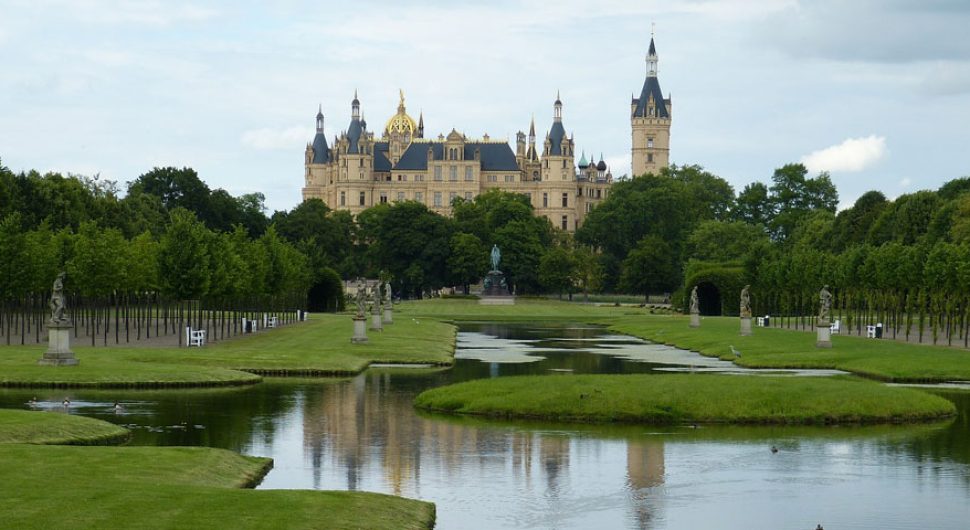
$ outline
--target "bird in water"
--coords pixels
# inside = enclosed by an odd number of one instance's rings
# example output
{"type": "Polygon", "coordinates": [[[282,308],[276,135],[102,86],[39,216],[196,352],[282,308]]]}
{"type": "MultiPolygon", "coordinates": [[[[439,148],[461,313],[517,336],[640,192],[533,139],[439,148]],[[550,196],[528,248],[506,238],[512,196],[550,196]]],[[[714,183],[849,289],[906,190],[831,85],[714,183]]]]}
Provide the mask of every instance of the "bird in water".
{"type": "Polygon", "coordinates": [[[124,406],[122,405],[118,402],[114,402],[113,408],[114,407],[114,412],[118,413],[122,412],[124,410],[124,406]]]}
{"type": "Polygon", "coordinates": [[[732,352],[735,357],[739,358],[742,356],[741,352],[736,349],[735,348],[733,345],[730,345],[731,352],[732,352]]]}
{"type": "Polygon", "coordinates": [[[71,403],[70,399],[66,397],[65,397],[62,403],[64,407],[70,407],[71,403]]]}
{"type": "Polygon", "coordinates": [[[771,448],[771,452],[773,453],[777,453],[779,450],[776,446],[772,446],[771,448]]]}
{"type": "Polygon", "coordinates": [[[34,408],[37,406],[37,401],[35,396],[31,398],[28,403],[29,407],[34,408]]]}

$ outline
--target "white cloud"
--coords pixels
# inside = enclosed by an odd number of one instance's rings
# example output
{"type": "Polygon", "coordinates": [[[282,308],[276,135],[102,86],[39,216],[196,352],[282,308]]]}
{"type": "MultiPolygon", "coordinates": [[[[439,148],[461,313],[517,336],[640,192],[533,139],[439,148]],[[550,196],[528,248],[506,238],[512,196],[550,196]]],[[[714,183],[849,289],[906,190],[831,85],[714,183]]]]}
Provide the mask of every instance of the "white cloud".
{"type": "Polygon", "coordinates": [[[241,138],[241,143],[246,146],[259,150],[292,150],[301,146],[311,139],[313,135],[311,130],[304,126],[295,126],[283,129],[262,128],[244,132],[241,138]]]}
{"type": "Polygon", "coordinates": [[[849,138],[839,144],[815,151],[802,157],[801,161],[811,172],[830,171],[855,172],[865,170],[884,158],[887,153],[886,138],[882,136],[871,135],[867,137],[849,138]]]}
{"type": "Polygon", "coordinates": [[[906,178],[901,179],[898,184],[900,188],[907,188],[912,184],[912,180],[908,177],[904,177],[906,178]]]}

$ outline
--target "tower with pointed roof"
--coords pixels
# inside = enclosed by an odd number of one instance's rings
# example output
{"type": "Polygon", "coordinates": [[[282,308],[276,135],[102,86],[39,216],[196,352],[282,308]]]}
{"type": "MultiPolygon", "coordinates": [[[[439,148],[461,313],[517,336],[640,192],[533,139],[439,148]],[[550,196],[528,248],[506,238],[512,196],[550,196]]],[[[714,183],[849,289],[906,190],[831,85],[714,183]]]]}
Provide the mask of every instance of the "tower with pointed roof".
{"type": "Polygon", "coordinates": [[[656,172],[669,165],[670,133],[672,110],[671,97],[664,98],[658,79],[658,59],[653,34],[652,34],[646,59],[647,69],[646,77],[639,96],[632,98],[631,105],[632,150],[632,175],[637,176],[656,172]]]}

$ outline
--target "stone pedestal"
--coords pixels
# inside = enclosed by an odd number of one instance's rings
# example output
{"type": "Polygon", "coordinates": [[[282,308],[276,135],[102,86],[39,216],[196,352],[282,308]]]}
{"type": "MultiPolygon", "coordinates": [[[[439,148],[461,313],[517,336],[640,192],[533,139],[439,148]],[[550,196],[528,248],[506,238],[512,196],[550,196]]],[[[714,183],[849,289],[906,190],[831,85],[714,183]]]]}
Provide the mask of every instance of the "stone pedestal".
{"type": "Polygon", "coordinates": [[[369,341],[366,334],[366,317],[353,317],[354,327],[354,333],[352,339],[351,338],[352,343],[365,343],[369,341]]]}
{"type": "Polygon", "coordinates": [[[379,312],[375,312],[372,316],[372,320],[370,330],[381,331],[383,330],[382,320],[382,316],[379,312]]]}
{"type": "Polygon", "coordinates": [[[385,307],[383,310],[383,324],[389,324],[393,323],[393,309],[390,307],[385,307]]]}
{"type": "Polygon", "coordinates": [[[70,349],[70,333],[73,326],[69,323],[49,324],[49,344],[48,349],[44,354],[42,358],[38,360],[38,364],[42,365],[59,366],[73,366],[78,365],[79,361],[74,357],[74,353],[70,349]]]}
{"type": "Polygon", "coordinates": [[[700,315],[696,313],[692,313],[690,316],[690,327],[693,328],[699,328],[700,326],[700,315]]]}
{"type": "Polygon", "coordinates": [[[832,348],[831,335],[831,324],[827,322],[823,322],[819,321],[816,326],[817,332],[817,339],[816,346],[819,348],[832,348]]]}
{"type": "Polygon", "coordinates": [[[740,317],[740,336],[752,336],[752,318],[749,316],[745,317],[740,317]]]}
{"type": "Polygon", "coordinates": [[[484,305],[514,305],[515,299],[509,290],[504,275],[501,271],[494,270],[488,272],[484,282],[484,289],[479,300],[479,304],[484,305]]]}

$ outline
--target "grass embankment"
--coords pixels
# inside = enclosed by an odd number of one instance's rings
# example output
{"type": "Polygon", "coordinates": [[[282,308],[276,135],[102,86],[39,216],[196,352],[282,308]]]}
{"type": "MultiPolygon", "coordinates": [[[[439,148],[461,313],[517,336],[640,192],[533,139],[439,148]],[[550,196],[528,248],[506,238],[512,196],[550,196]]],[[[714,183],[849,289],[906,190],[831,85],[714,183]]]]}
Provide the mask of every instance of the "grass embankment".
{"type": "Polygon", "coordinates": [[[72,415],[5,409],[0,409],[0,444],[50,444],[73,445],[102,445],[126,441],[129,435],[126,429],[104,421],[72,415]]]}
{"type": "Polygon", "coordinates": [[[452,325],[429,319],[400,318],[392,324],[385,325],[383,332],[368,331],[368,344],[352,345],[353,324],[349,315],[312,315],[310,321],[207,345],[203,348],[111,348],[73,347],[80,364],[73,367],[53,367],[36,365],[44,348],[36,346],[0,347],[0,386],[69,387],[141,387],[145,388],[235,385],[252,384],[261,381],[260,375],[294,376],[351,375],[359,372],[372,363],[415,363],[450,365],[453,361],[456,330],[452,325]]]}
{"type": "Polygon", "coordinates": [[[880,423],[930,421],[954,415],[955,406],[944,398],[912,389],[886,386],[878,383],[847,378],[746,377],[723,375],[678,374],[674,375],[590,375],[506,377],[473,381],[427,390],[416,397],[415,405],[421,409],[510,418],[528,418],[584,422],[615,422],[664,424],[688,422],[786,424],[880,423]]]}
{"type": "Polygon", "coordinates": [[[689,328],[687,317],[649,316],[619,319],[611,325],[611,330],[733,361],[738,365],[754,368],[812,368],[839,369],[877,380],[900,382],[941,382],[957,380],[970,380],[970,351],[940,346],[917,345],[889,340],[880,340],[836,335],[832,337],[833,349],[815,348],[815,333],[772,328],[755,328],[752,336],[740,337],[738,319],[729,317],[705,317],[700,328],[689,328]],[[730,349],[731,344],[743,354],[740,358],[735,358],[730,349]]]}
{"type": "Polygon", "coordinates": [[[434,320],[403,317],[396,310],[393,324],[385,324],[382,332],[369,330],[367,344],[351,344],[350,339],[353,334],[353,322],[349,315],[316,314],[307,322],[199,348],[138,350],[124,355],[134,360],[170,363],[185,363],[226,368],[266,375],[348,375],[358,373],[372,363],[451,365],[453,360],[456,331],[454,326],[434,320]]]}
{"type": "Polygon", "coordinates": [[[438,299],[404,302],[395,306],[396,312],[407,318],[416,318],[427,317],[453,321],[473,321],[477,320],[498,321],[547,321],[552,320],[580,322],[606,322],[621,316],[642,315],[650,310],[629,306],[619,306],[563,302],[538,298],[517,298],[514,305],[480,305],[477,300],[459,299],[438,299]]]}
{"type": "Polygon", "coordinates": [[[7,445],[0,447],[0,506],[4,527],[29,529],[126,528],[404,528],[425,529],[434,525],[434,504],[378,494],[343,492],[239,489],[256,484],[271,466],[271,459],[241,456],[229,451],[208,448],[106,447],[79,447],[7,445]]]}

